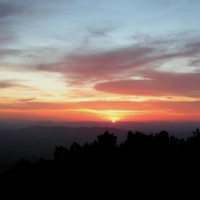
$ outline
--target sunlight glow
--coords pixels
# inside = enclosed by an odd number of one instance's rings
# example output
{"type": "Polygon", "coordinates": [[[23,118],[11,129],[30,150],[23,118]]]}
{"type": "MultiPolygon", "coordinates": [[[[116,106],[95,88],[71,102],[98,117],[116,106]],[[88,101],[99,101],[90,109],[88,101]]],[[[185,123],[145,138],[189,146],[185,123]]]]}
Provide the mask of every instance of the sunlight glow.
{"type": "Polygon", "coordinates": [[[139,115],[142,114],[149,113],[149,111],[140,111],[130,110],[132,111],[124,110],[101,110],[85,109],[79,109],[75,110],[78,112],[82,112],[95,114],[95,115],[100,117],[100,119],[111,121],[113,122],[111,123],[115,123],[116,121],[123,120],[123,121],[127,119],[127,118],[134,117],[139,114],[139,115]]]}

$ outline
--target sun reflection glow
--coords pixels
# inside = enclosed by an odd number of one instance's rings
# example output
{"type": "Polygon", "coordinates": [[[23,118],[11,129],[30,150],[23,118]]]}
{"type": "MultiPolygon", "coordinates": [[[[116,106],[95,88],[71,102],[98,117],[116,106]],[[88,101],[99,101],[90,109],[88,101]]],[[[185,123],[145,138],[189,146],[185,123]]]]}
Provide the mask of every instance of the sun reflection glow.
{"type": "Polygon", "coordinates": [[[79,109],[76,111],[81,112],[92,113],[98,116],[102,119],[110,121],[113,123],[115,123],[120,120],[125,120],[127,117],[134,116],[141,113],[139,110],[139,112],[137,111],[118,110],[101,110],[85,109],[79,109]]]}

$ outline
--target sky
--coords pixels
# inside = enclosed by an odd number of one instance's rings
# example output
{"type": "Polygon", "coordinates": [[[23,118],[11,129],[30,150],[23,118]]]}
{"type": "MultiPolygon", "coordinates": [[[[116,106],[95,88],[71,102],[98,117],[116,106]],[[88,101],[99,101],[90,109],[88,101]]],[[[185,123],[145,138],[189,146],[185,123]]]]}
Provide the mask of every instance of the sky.
{"type": "Polygon", "coordinates": [[[0,119],[58,120],[65,121],[177,121],[200,121],[200,17],[199,13],[200,7],[200,0],[103,0],[99,1],[89,0],[0,0],[0,119]]]}

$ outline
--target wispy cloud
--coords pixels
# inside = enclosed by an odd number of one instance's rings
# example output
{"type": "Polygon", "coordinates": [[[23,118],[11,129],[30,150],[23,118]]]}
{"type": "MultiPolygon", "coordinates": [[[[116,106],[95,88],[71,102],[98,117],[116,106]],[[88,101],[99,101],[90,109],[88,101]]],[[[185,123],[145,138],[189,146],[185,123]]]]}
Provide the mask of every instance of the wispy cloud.
{"type": "Polygon", "coordinates": [[[199,71],[200,69],[200,59],[196,59],[196,60],[191,61],[190,65],[193,66],[199,67],[199,71]]]}
{"type": "Polygon", "coordinates": [[[107,35],[115,29],[114,26],[110,25],[99,25],[101,26],[97,25],[99,26],[94,27],[96,26],[91,27],[87,27],[88,32],[90,33],[90,37],[96,37],[94,38],[98,37],[102,37],[109,36],[107,35]]]}
{"type": "Polygon", "coordinates": [[[129,47],[131,48],[126,48],[114,50],[113,51],[96,53],[88,55],[80,54],[76,54],[69,56],[67,56],[64,60],[59,63],[48,65],[41,65],[36,69],[40,70],[45,71],[59,72],[64,74],[68,78],[70,78],[73,84],[78,83],[82,83],[90,81],[105,80],[113,78],[120,75],[123,75],[122,72],[143,65],[147,62],[148,58],[144,57],[155,49],[148,47],[129,47]]]}
{"type": "Polygon", "coordinates": [[[21,5],[9,2],[10,1],[4,2],[6,1],[2,2],[0,0],[0,27],[1,25],[0,34],[0,42],[5,43],[9,43],[15,40],[17,37],[16,33],[15,33],[13,25],[15,25],[16,21],[16,17],[23,13],[25,9],[25,7],[21,6],[21,5]]]}
{"type": "Polygon", "coordinates": [[[33,87],[25,85],[20,83],[20,81],[16,80],[3,80],[1,81],[0,82],[0,89],[13,88],[29,89],[34,89],[33,87]]]}
{"type": "MultiPolygon", "coordinates": [[[[171,61],[176,61],[176,59],[182,59],[187,61],[186,65],[188,65],[187,67],[191,72],[198,71],[198,65],[194,68],[189,68],[192,62],[198,63],[198,56],[200,53],[200,41],[195,38],[195,40],[188,41],[188,38],[180,44],[180,41],[176,42],[174,38],[166,42],[163,38],[163,40],[158,38],[157,40],[148,39],[146,43],[130,44],[129,46],[121,48],[117,48],[109,51],[104,51],[93,53],[84,53],[83,49],[81,53],[75,53],[68,55],[59,62],[52,64],[42,64],[37,67],[37,70],[53,72],[57,72],[61,73],[65,75],[68,83],[75,84],[92,83],[104,81],[109,80],[122,80],[130,78],[130,77],[139,75],[141,76],[148,75],[147,72],[153,73],[153,72],[157,73],[164,63],[165,64],[171,61]]],[[[176,73],[175,69],[171,73],[176,73]]],[[[171,80],[166,80],[168,83],[171,80]]]]}
{"type": "Polygon", "coordinates": [[[11,56],[16,56],[20,54],[21,52],[21,50],[15,49],[4,49],[6,48],[2,49],[4,48],[0,49],[0,57],[11,56]]]}
{"type": "Polygon", "coordinates": [[[13,3],[7,2],[3,1],[5,2],[0,2],[0,18],[3,19],[1,18],[6,18],[17,14],[22,12],[23,10],[23,8],[16,4],[12,4],[14,3],[12,2],[13,3]]]}
{"type": "Polygon", "coordinates": [[[20,84],[15,83],[12,81],[0,81],[0,88],[2,89],[12,87],[18,87],[19,85],[20,84]]]}
{"type": "MultiPolygon", "coordinates": [[[[55,117],[58,113],[62,114],[64,119],[70,112],[73,116],[73,113],[80,116],[84,113],[86,114],[85,117],[89,114],[95,116],[93,115],[97,115],[104,119],[110,119],[118,116],[121,119],[129,119],[125,117],[132,117],[131,120],[137,119],[137,116],[144,117],[147,119],[155,120],[156,119],[160,120],[165,119],[183,119],[198,120],[197,116],[200,116],[200,101],[185,101],[179,102],[167,101],[148,101],[144,102],[116,101],[112,101],[90,102],[92,101],[84,102],[73,102],[59,103],[39,102],[23,101],[25,102],[12,103],[8,104],[4,103],[0,103],[0,111],[3,113],[15,113],[15,114],[23,112],[30,116],[39,116],[45,114],[50,115],[55,117]]],[[[88,118],[84,118],[85,121],[88,118]]],[[[59,117],[62,118],[62,116],[59,117]]]]}
{"type": "Polygon", "coordinates": [[[179,102],[173,101],[145,101],[141,102],[125,101],[95,101],[73,102],[51,102],[53,103],[47,102],[31,101],[36,99],[35,98],[31,98],[24,101],[22,101],[8,104],[4,103],[0,103],[0,108],[3,109],[19,109],[19,110],[23,108],[29,110],[61,110],[59,109],[68,110],[77,110],[81,109],[98,110],[127,110],[125,111],[132,110],[140,111],[145,110],[149,111],[152,110],[176,110],[179,112],[181,112],[185,110],[191,110],[191,111],[196,107],[198,106],[198,112],[200,112],[200,101],[177,101],[179,102]]]}
{"type": "Polygon", "coordinates": [[[29,5],[22,1],[0,1],[0,44],[1,42],[0,49],[0,57],[2,58],[1,62],[4,62],[3,58],[7,56],[11,56],[14,57],[20,54],[21,52],[20,47],[16,46],[15,45],[20,41],[20,37],[18,33],[18,28],[22,21],[21,18],[25,17],[26,14],[28,14],[27,10],[28,6],[29,5]]]}
{"type": "Polygon", "coordinates": [[[32,98],[27,98],[19,99],[20,102],[27,102],[32,101],[37,99],[34,97],[32,98]]]}
{"type": "Polygon", "coordinates": [[[41,1],[37,0],[0,0],[0,87],[1,93],[0,109],[9,112],[16,111],[16,115],[20,112],[38,113],[47,117],[56,113],[67,118],[71,117],[71,113],[76,112],[77,119],[80,119],[78,115],[85,112],[92,114],[115,113],[115,109],[119,113],[150,113],[161,112],[170,114],[179,113],[199,113],[200,86],[200,34],[198,24],[199,19],[198,10],[199,3],[197,1],[192,5],[188,0],[183,3],[168,1],[151,0],[131,3],[130,0],[117,2],[96,1],[86,0],[85,2],[68,0],[64,1],[46,0],[41,1]]]}
{"type": "Polygon", "coordinates": [[[141,80],[128,80],[110,81],[98,84],[94,87],[98,90],[106,92],[125,95],[146,96],[196,96],[200,97],[200,74],[175,74],[159,73],[155,73],[150,76],[149,75],[149,79],[141,80]]]}

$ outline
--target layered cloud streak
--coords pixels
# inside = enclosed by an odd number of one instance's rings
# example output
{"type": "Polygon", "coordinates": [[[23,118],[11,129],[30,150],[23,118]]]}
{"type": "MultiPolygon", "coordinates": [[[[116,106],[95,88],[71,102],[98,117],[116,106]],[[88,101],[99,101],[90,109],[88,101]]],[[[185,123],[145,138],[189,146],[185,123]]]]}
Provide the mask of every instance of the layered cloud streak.
{"type": "Polygon", "coordinates": [[[62,1],[56,2],[52,0],[36,1],[21,0],[11,1],[0,0],[0,117],[24,116],[50,118],[85,120],[89,119],[110,118],[120,117],[129,120],[139,119],[143,120],[157,117],[163,119],[192,119],[199,118],[200,112],[199,108],[200,96],[200,38],[198,2],[192,3],[187,0],[182,3],[172,2],[166,7],[154,0],[147,2],[142,0],[134,4],[126,0],[117,2],[107,1],[94,2],[86,0],[84,4],[80,1],[62,1]]]}
{"type": "Polygon", "coordinates": [[[73,85],[80,84],[84,85],[91,84],[96,90],[111,93],[122,95],[149,96],[200,96],[200,68],[198,55],[200,54],[200,41],[193,38],[189,41],[186,39],[181,43],[173,38],[168,44],[164,39],[146,41],[146,46],[143,44],[132,44],[128,47],[121,48],[103,52],[92,53],[85,55],[84,52],[67,56],[59,63],[48,65],[41,65],[37,67],[37,70],[62,73],[66,78],[67,83],[73,85]],[[172,65],[169,67],[163,67],[166,65],[172,65]]]}

